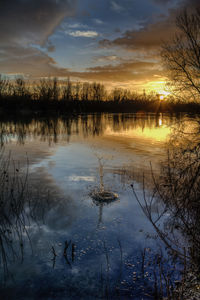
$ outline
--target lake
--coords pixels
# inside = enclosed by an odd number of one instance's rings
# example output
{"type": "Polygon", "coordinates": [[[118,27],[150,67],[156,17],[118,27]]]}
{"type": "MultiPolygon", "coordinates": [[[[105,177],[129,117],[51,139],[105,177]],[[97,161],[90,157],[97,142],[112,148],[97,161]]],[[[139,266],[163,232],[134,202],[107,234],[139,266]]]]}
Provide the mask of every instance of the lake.
{"type": "MultiPolygon", "coordinates": [[[[50,118],[24,118],[16,120],[5,120],[0,122],[3,159],[9,160],[8,173],[19,177],[20,184],[25,190],[23,203],[17,216],[11,216],[10,242],[6,235],[0,240],[1,254],[1,282],[0,292],[2,299],[148,299],[152,299],[155,285],[155,271],[156,258],[161,251],[164,258],[167,254],[166,247],[159,238],[154,228],[145,215],[133,193],[131,184],[141,203],[145,194],[151,196],[153,188],[152,176],[159,176],[162,162],[167,160],[167,149],[172,133],[185,117],[163,114],[138,114],[75,115],[70,117],[50,118]],[[104,190],[115,193],[116,199],[108,201],[98,201],[94,196],[102,186],[104,190]]],[[[164,268],[170,269],[174,263],[165,259],[164,268]]],[[[178,268],[173,274],[174,278],[179,278],[178,268]]]]}

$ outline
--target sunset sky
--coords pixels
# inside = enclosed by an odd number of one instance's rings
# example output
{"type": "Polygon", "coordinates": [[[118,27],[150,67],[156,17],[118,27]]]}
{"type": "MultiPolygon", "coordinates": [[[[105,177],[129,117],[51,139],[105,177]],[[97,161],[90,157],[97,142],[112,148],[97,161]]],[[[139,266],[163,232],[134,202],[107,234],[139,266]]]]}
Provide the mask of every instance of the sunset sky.
{"type": "Polygon", "coordinates": [[[69,76],[73,80],[101,82],[110,87],[118,86],[138,90],[144,89],[149,90],[154,89],[159,92],[164,88],[165,74],[160,63],[159,53],[161,44],[175,33],[175,17],[182,9],[199,4],[199,0],[0,0],[0,73],[12,75],[22,75],[29,79],[36,79],[41,77],[56,76],[60,78],[65,78],[69,76]]]}

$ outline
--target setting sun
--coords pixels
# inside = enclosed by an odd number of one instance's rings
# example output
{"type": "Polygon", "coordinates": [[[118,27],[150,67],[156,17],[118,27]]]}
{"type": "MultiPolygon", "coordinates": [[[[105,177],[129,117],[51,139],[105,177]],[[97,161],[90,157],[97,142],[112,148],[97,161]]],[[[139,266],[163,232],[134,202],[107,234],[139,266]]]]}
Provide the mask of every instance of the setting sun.
{"type": "Polygon", "coordinates": [[[159,95],[159,99],[162,100],[164,100],[164,95],[159,95]]]}
{"type": "Polygon", "coordinates": [[[164,90],[160,90],[158,93],[159,97],[159,100],[162,101],[166,99],[170,94],[170,93],[164,90]]]}

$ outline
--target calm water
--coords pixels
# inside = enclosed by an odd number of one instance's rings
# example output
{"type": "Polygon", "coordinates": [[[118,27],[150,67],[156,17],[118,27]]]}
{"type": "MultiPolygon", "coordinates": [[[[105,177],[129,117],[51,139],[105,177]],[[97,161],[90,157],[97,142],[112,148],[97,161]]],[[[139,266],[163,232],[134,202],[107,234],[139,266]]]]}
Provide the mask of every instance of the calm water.
{"type": "MultiPolygon", "coordinates": [[[[154,230],[142,211],[133,195],[130,185],[133,183],[139,199],[143,199],[142,184],[144,172],[147,181],[146,194],[151,193],[151,174],[150,161],[155,174],[160,174],[160,163],[166,159],[166,144],[169,140],[171,131],[180,123],[181,119],[174,116],[145,114],[124,114],[122,115],[87,115],[63,119],[49,119],[14,121],[5,121],[1,123],[1,143],[4,148],[4,155],[10,152],[12,158],[22,173],[26,171],[28,163],[28,188],[31,201],[32,215],[26,220],[26,227],[22,234],[23,245],[19,246],[19,239],[18,235],[13,235],[13,245],[17,253],[13,256],[9,249],[7,253],[7,269],[1,272],[1,296],[7,299],[151,299],[150,294],[154,287],[153,266],[153,255],[162,249],[165,254],[165,248],[156,236],[154,230]],[[104,187],[118,195],[118,200],[103,204],[93,200],[90,196],[91,192],[99,189],[101,169],[103,172],[103,179],[104,187]]],[[[30,214],[30,204],[24,203],[26,215],[30,214]]]]}

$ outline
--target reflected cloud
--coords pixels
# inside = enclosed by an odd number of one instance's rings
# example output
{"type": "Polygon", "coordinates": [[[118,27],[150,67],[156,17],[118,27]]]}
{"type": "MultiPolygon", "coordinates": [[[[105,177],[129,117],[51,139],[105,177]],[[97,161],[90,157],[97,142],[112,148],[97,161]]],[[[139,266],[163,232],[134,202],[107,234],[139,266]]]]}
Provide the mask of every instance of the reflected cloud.
{"type": "Polygon", "coordinates": [[[78,182],[81,181],[89,182],[93,182],[95,181],[95,177],[91,176],[81,176],[71,175],[73,176],[69,176],[68,179],[70,181],[78,182]]]}
{"type": "MultiPolygon", "coordinates": [[[[129,287],[133,285],[133,271],[138,273],[138,285],[142,284],[140,271],[144,265],[137,263],[142,249],[146,249],[146,245],[156,251],[157,247],[156,236],[148,221],[130,194],[130,180],[134,181],[134,185],[140,200],[144,195],[142,188],[142,163],[137,170],[137,164],[139,160],[150,160],[154,154],[158,162],[161,154],[161,149],[165,144],[164,140],[152,146],[150,139],[159,141],[159,132],[174,125],[181,131],[193,120],[186,118],[184,126],[179,128],[180,123],[177,117],[162,115],[141,114],[117,114],[87,115],[44,120],[39,118],[1,122],[2,134],[2,141],[7,143],[6,148],[11,144],[15,150],[16,142],[13,138],[19,136],[18,151],[24,149],[29,145],[30,153],[34,154],[33,143],[37,141],[39,146],[35,154],[37,157],[46,142],[47,155],[40,155],[36,164],[32,158],[29,182],[32,192],[32,197],[26,212],[36,216],[36,224],[31,220],[25,227],[29,232],[33,246],[34,254],[30,254],[30,249],[25,247],[25,261],[24,265],[12,262],[11,268],[16,277],[16,281],[10,285],[14,291],[19,289],[28,299],[30,295],[39,295],[46,300],[52,290],[57,295],[71,299],[71,292],[84,298],[91,294],[94,299],[98,297],[99,289],[99,275],[101,271],[103,281],[109,275],[111,279],[111,294],[115,299],[116,291],[116,283],[126,280],[129,287]],[[97,202],[93,201],[89,193],[95,187],[98,170],[100,177],[100,187],[104,184],[119,195],[119,201],[104,205],[101,200],[97,202]],[[106,164],[104,168],[98,163],[91,145],[96,145],[101,163],[101,153],[105,154],[106,164]],[[138,150],[130,146],[130,140],[137,145],[138,150]],[[140,179],[134,175],[139,170],[140,179]],[[145,153],[148,146],[151,151],[145,153]],[[55,151],[51,152],[50,150],[52,146],[55,151]],[[130,156],[126,155],[130,150],[130,156]]],[[[157,218],[157,207],[151,202],[151,211],[157,218]]],[[[149,252],[144,258],[149,261],[153,255],[149,252]]],[[[151,187],[144,194],[148,196],[151,187]]],[[[145,266],[149,272],[149,266],[145,266]]]]}

